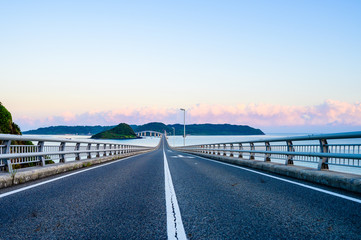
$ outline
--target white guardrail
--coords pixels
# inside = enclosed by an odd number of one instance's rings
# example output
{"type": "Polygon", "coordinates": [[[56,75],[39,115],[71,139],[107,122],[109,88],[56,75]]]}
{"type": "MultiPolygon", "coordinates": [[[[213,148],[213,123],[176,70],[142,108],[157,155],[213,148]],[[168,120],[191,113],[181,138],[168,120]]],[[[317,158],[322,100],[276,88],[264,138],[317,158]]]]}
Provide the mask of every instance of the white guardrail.
{"type": "Polygon", "coordinates": [[[50,163],[64,163],[69,161],[73,161],[87,159],[96,158],[113,155],[120,155],[154,149],[151,147],[120,144],[112,142],[108,142],[93,140],[83,140],[79,139],[75,140],[63,138],[53,138],[39,137],[4,134],[0,134],[0,170],[12,172],[13,168],[17,168],[26,166],[39,165],[44,166],[50,163]],[[11,145],[12,141],[30,141],[36,144],[34,145],[11,145]]]}
{"type": "Polygon", "coordinates": [[[199,153],[254,160],[269,161],[280,161],[287,165],[292,165],[297,161],[317,164],[318,170],[329,169],[329,165],[345,166],[361,168],[361,132],[350,132],[346,133],[326,134],[279,138],[273,138],[250,141],[209,144],[204,144],[180,147],[174,149],[191,153],[199,153]]]}

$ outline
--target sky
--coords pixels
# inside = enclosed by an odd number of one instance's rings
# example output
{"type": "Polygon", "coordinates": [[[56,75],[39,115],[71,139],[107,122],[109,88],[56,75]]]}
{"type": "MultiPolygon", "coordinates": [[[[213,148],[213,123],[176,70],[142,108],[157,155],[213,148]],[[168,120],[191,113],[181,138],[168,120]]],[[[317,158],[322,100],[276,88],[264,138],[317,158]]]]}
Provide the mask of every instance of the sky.
{"type": "Polygon", "coordinates": [[[142,124],[155,121],[167,123],[183,123],[183,114],[178,108],[186,108],[186,123],[227,123],[253,126],[268,132],[340,132],[361,130],[361,0],[340,1],[299,0],[249,1],[136,1],[90,1],[29,1],[14,1],[0,1],[0,101],[13,114],[13,120],[24,130],[60,125],[113,125],[123,122],[130,124],[142,124]]]}

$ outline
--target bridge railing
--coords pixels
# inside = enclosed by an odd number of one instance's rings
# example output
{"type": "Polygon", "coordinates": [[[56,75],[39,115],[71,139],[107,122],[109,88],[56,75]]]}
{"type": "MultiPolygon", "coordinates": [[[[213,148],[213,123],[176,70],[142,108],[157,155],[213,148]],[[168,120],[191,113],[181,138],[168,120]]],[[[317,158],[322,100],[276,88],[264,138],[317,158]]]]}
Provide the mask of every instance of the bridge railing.
{"type": "Polygon", "coordinates": [[[153,149],[153,147],[120,144],[112,142],[88,140],[75,140],[64,138],[53,138],[35,137],[14,135],[4,134],[0,134],[0,170],[12,172],[14,168],[36,165],[46,166],[46,164],[59,162],[64,163],[70,161],[76,161],[114,155],[122,155],[130,153],[139,152],[153,149]],[[12,141],[31,141],[36,145],[12,145],[12,141]]]}
{"type": "Polygon", "coordinates": [[[155,137],[159,137],[161,138],[163,134],[159,132],[155,131],[147,130],[144,131],[136,132],[136,135],[139,137],[145,137],[149,136],[150,137],[154,136],[155,137]]]}
{"type": "Polygon", "coordinates": [[[282,162],[287,165],[293,165],[295,161],[310,163],[317,166],[317,170],[329,169],[329,165],[353,167],[361,168],[361,132],[351,132],[347,133],[325,134],[292,137],[276,138],[262,139],[251,141],[233,142],[210,144],[204,144],[180,147],[175,148],[179,150],[192,153],[199,153],[213,155],[219,155],[229,157],[253,160],[282,162]]]}

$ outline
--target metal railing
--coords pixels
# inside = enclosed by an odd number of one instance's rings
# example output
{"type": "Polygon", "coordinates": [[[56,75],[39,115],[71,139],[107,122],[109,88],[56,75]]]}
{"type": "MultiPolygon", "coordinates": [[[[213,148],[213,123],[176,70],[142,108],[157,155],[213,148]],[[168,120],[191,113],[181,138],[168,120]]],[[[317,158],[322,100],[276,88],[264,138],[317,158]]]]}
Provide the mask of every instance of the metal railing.
{"type": "Polygon", "coordinates": [[[114,155],[122,155],[130,153],[139,152],[153,149],[153,147],[120,144],[112,142],[107,142],[91,140],[76,140],[60,138],[53,138],[35,137],[15,135],[5,134],[0,134],[0,170],[12,172],[14,167],[18,167],[32,165],[39,165],[44,166],[48,163],[64,163],[70,161],[79,161],[79,160],[96,158],[114,155]],[[30,141],[36,144],[34,145],[11,145],[12,141],[30,141]]]}
{"type": "Polygon", "coordinates": [[[199,153],[254,160],[282,162],[287,165],[293,165],[295,161],[317,164],[317,170],[328,169],[330,165],[353,167],[361,168],[361,132],[351,132],[347,133],[325,134],[292,137],[276,138],[262,139],[251,141],[236,142],[209,144],[204,144],[180,147],[175,147],[175,149],[191,153],[199,153]]]}

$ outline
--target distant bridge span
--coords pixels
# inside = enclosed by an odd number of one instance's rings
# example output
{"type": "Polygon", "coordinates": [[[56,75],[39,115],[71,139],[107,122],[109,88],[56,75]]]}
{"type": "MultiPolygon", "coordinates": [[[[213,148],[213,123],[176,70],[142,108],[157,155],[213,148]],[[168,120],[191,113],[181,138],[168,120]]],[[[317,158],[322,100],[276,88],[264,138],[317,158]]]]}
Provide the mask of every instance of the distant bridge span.
{"type": "Polygon", "coordinates": [[[148,136],[153,137],[151,136],[158,137],[162,137],[163,134],[159,132],[155,131],[149,131],[151,130],[147,131],[149,130],[146,131],[136,132],[136,135],[139,137],[144,137],[148,136]]]}

